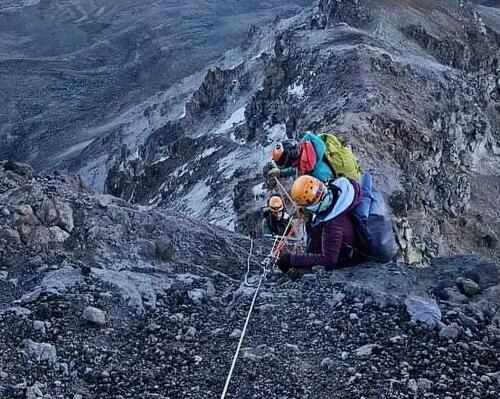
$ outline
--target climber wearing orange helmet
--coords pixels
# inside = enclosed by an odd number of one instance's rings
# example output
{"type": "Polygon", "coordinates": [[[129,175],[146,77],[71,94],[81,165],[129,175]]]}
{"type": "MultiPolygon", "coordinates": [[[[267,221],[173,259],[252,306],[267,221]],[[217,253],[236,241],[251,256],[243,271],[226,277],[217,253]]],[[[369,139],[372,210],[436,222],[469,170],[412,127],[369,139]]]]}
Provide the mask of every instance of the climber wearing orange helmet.
{"type": "Polygon", "coordinates": [[[312,176],[305,175],[296,179],[291,190],[291,195],[296,204],[314,215],[311,226],[311,244],[307,252],[291,253],[284,253],[277,262],[278,267],[286,274],[291,268],[302,269],[309,269],[313,266],[318,265],[324,266],[328,269],[351,265],[362,260],[358,252],[359,245],[354,225],[350,217],[351,211],[355,209],[361,200],[360,186],[355,182],[344,177],[336,180],[328,186],[312,176]]]}
{"type": "Polygon", "coordinates": [[[282,236],[289,233],[291,228],[289,227],[290,216],[285,212],[283,199],[277,195],[273,195],[268,199],[267,206],[262,223],[262,235],[277,235],[282,236]]]}
{"type": "Polygon", "coordinates": [[[312,132],[307,132],[299,143],[293,140],[286,140],[281,143],[277,143],[272,153],[273,162],[278,166],[266,171],[267,175],[267,179],[272,181],[273,178],[286,177],[308,174],[324,182],[332,180],[335,176],[334,171],[325,159],[326,146],[321,138],[312,132]]]}

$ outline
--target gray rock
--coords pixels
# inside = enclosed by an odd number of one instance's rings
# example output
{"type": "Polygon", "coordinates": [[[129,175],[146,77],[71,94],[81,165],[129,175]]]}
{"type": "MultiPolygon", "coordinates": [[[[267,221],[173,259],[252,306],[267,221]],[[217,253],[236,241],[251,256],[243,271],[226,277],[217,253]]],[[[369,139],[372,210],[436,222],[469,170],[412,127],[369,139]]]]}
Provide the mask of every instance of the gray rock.
{"type": "Polygon", "coordinates": [[[41,398],[43,397],[43,393],[40,388],[42,387],[42,385],[38,383],[36,383],[32,386],[27,388],[26,391],[26,399],[36,399],[41,398]]]}
{"type": "Polygon", "coordinates": [[[41,334],[45,334],[46,332],[46,327],[44,322],[42,321],[36,320],[34,321],[33,322],[33,330],[41,334]]]}
{"type": "Polygon", "coordinates": [[[150,332],[154,332],[162,328],[161,327],[161,326],[157,324],[153,323],[151,324],[149,324],[146,328],[147,331],[150,332]]]}
{"type": "Polygon", "coordinates": [[[372,353],[380,348],[380,346],[376,344],[367,344],[355,350],[354,352],[357,357],[368,357],[372,355],[372,353]]]}
{"type": "Polygon", "coordinates": [[[30,315],[32,314],[31,310],[28,309],[23,307],[18,306],[14,306],[1,311],[0,310],[0,314],[9,313],[13,313],[17,316],[25,317],[30,315]]]}
{"type": "Polygon", "coordinates": [[[205,299],[207,295],[206,291],[202,289],[193,289],[188,292],[188,296],[194,304],[201,305],[202,303],[205,299]]]}
{"type": "Polygon", "coordinates": [[[196,328],[191,326],[191,327],[188,328],[185,335],[192,337],[195,337],[197,332],[196,328]]]}
{"type": "Polygon", "coordinates": [[[418,390],[422,392],[427,392],[431,391],[432,387],[432,382],[427,379],[423,378],[419,378],[418,381],[417,386],[418,384],[418,390]]]}
{"type": "Polygon", "coordinates": [[[418,390],[418,384],[416,380],[412,379],[411,378],[408,382],[407,386],[409,390],[416,393],[418,390]]]}
{"type": "Polygon", "coordinates": [[[6,379],[8,377],[8,373],[4,372],[5,371],[0,371],[0,379],[6,379]]]}
{"type": "Polygon", "coordinates": [[[327,357],[327,358],[322,359],[320,366],[324,369],[329,369],[333,367],[334,365],[334,363],[332,359],[327,357]]]}
{"type": "Polygon", "coordinates": [[[356,313],[350,313],[349,315],[349,319],[352,321],[358,320],[359,318],[356,313]]]}
{"type": "Polygon", "coordinates": [[[439,337],[443,339],[449,339],[456,340],[460,335],[460,329],[457,323],[454,322],[447,326],[441,329],[439,333],[439,337]]]}
{"type": "Polygon", "coordinates": [[[30,178],[34,177],[35,173],[33,168],[29,165],[22,163],[14,162],[12,161],[8,161],[3,167],[5,170],[10,171],[26,178],[30,178]]]}
{"type": "Polygon", "coordinates": [[[242,333],[243,332],[239,329],[234,329],[228,338],[236,340],[239,339],[242,333]]]}
{"type": "Polygon", "coordinates": [[[16,230],[9,228],[4,228],[6,229],[0,230],[0,240],[4,240],[11,243],[17,243],[21,242],[21,238],[19,232],[16,230]]]}
{"type": "Polygon", "coordinates": [[[97,308],[93,307],[88,307],[84,309],[82,316],[83,319],[89,322],[97,325],[102,326],[106,324],[106,313],[103,311],[97,308]]]}
{"type": "Polygon", "coordinates": [[[334,307],[338,305],[345,299],[346,295],[340,292],[334,292],[332,296],[328,299],[327,303],[332,307],[334,307]]]}
{"type": "Polygon", "coordinates": [[[23,341],[24,347],[27,353],[33,360],[41,362],[45,361],[50,364],[53,365],[57,362],[57,353],[56,348],[52,344],[35,342],[29,339],[23,341]]]}
{"type": "Polygon", "coordinates": [[[29,292],[25,294],[21,297],[20,302],[22,304],[27,304],[35,302],[39,299],[41,294],[41,290],[40,289],[36,289],[36,290],[29,292]]]}
{"type": "Polygon", "coordinates": [[[406,307],[406,310],[410,316],[412,320],[421,322],[426,324],[430,326],[435,326],[441,319],[441,311],[438,305],[434,299],[421,297],[413,295],[406,298],[404,302],[406,307]]]}
{"type": "Polygon", "coordinates": [[[480,286],[474,281],[470,279],[461,277],[456,280],[456,284],[460,291],[465,295],[469,297],[471,297],[480,292],[481,290],[480,286]]]}
{"type": "Polygon", "coordinates": [[[57,226],[53,226],[48,229],[49,233],[49,240],[50,242],[61,243],[67,240],[70,236],[70,234],[59,227],[57,226]]]}
{"type": "Polygon", "coordinates": [[[75,394],[73,397],[73,399],[83,399],[83,396],[80,394],[75,394]]]}
{"type": "Polygon", "coordinates": [[[42,222],[47,226],[57,226],[63,229],[67,232],[71,232],[74,228],[74,224],[73,211],[70,205],[62,201],[53,199],[54,200],[50,200],[44,201],[40,209],[37,213],[37,215],[42,222]]]}
{"type": "Polygon", "coordinates": [[[0,281],[4,281],[3,282],[7,281],[8,277],[8,272],[6,271],[0,271],[0,281]]]}
{"type": "Polygon", "coordinates": [[[478,323],[474,318],[466,316],[462,314],[460,316],[460,322],[463,326],[471,329],[475,329],[478,327],[478,323]]]}
{"type": "Polygon", "coordinates": [[[214,285],[211,281],[207,281],[205,284],[205,291],[208,297],[211,298],[215,296],[216,294],[216,290],[214,285]]]}
{"type": "Polygon", "coordinates": [[[173,261],[175,258],[175,254],[176,252],[174,242],[168,237],[165,236],[160,238],[155,241],[155,253],[158,259],[165,261],[173,261]]]}

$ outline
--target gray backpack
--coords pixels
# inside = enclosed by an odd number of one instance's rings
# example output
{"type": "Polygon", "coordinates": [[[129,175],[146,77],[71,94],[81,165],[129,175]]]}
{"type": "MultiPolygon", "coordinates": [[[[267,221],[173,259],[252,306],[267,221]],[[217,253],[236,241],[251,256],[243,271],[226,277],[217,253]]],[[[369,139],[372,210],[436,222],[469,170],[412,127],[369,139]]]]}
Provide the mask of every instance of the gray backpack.
{"type": "Polygon", "coordinates": [[[396,255],[397,247],[392,226],[392,221],[382,194],[374,189],[372,175],[367,172],[362,175],[360,183],[362,194],[362,201],[353,212],[353,220],[355,223],[356,229],[366,256],[378,262],[383,263],[389,262],[396,255]]]}

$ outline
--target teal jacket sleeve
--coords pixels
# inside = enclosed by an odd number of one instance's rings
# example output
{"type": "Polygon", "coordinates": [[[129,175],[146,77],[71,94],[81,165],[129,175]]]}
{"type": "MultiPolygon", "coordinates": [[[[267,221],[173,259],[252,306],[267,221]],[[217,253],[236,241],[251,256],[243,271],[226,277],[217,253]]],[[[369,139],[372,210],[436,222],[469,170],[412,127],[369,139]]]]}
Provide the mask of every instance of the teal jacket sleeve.
{"type": "Polygon", "coordinates": [[[283,177],[290,177],[295,176],[297,172],[297,168],[293,167],[291,167],[287,168],[281,169],[280,175],[283,177]]]}

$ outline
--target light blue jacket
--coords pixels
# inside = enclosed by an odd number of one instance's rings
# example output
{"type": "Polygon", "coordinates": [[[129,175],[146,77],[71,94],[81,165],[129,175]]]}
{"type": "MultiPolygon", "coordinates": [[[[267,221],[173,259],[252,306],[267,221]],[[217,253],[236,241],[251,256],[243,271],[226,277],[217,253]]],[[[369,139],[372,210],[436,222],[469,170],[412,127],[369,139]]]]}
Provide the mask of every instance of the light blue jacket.
{"type": "MultiPolygon", "coordinates": [[[[315,166],[311,173],[312,176],[322,181],[322,182],[326,182],[334,178],[334,174],[332,169],[324,158],[326,148],[325,144],[321,138],[316,134],[311,132],[307,132],[301,140],[301,142],[307,141],[311,142],[314,148],[316,153],[317,161],[315,166]]],[[[297,168],[293,167],[289,167],[281,171],[281,176],[286,177],[293,176],[297,174],[297,168]]]]}

